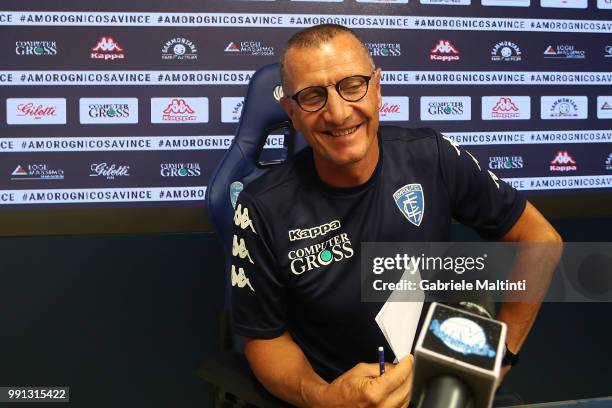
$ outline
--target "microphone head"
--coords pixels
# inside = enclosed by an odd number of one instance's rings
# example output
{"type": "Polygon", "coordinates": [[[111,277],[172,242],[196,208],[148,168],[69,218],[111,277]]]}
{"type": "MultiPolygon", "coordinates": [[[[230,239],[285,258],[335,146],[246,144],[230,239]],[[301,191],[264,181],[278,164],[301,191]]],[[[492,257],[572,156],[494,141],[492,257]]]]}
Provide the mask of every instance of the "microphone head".
{"type": "Polygon", "coordinates": [[[458,379],[465,384],[470,391],[475,407],[488,407],[492,404],[496,383],[499,376],[505,345],[506,327],[504,323],[463,310],[433,302],[430,307],[415,348],[415,362],[413,382],[413,399],[415,403],[436,377],[449,375],[458,379]]]}

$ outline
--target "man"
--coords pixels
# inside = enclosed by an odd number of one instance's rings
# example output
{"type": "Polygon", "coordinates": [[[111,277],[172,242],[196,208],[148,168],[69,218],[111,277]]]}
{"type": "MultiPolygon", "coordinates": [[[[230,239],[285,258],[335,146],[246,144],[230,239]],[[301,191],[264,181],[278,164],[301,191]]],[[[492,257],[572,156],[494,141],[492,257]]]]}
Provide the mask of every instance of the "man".
{"type": "MultiPolygon", "coordinates": [[[[480,166],[471,155],[435,131],[379,127],[378,112],[381,105],[381,69],[376,69],[365,46],[352,31],[337,25],[321,25],[299,32],[290,39],[281,58],[284,96],[281,101],[295,128],[303,134],[310,146],[290,161],[250,184],[240,196],[236,207],[232,270],[235,332],[245,337],[245,354],[256,376],[269,391],[294,405],[313,407],[401,407],[409,404],[413,356],[408,356],[395,365],[388,364],[385,375],[379,376],[378,365],[365,363],[376,361],[376,348],[386,341],[373,320],[381,305],[360,302],[359,242],[392,241],[449,241],[451,217],[474,227],[484,238],[523,242],[560,242],[560,238],[543,216],[513,189],[480,166]],[[393,195],[405,188],[422,191],[423,202],[408,212],[393,195]]],[[[505,304],[497,317],[508,324],[507,348],[517,354],[533,322],[539,303],[505,304]]]]}

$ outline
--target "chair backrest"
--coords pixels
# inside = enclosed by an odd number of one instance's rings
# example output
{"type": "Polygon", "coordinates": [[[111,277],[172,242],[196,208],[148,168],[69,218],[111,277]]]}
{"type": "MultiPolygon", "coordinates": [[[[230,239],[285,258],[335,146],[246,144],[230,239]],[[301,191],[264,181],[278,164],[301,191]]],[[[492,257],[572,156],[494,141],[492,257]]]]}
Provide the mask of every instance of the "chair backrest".
{"type": "Polygon", "coordinates": [[[209,218],[223,244],[226,268],[230,267],[231,259],[232,229],[235,201],[242,188],[270,169],[258,166],[259,157],[270,130],[276,127],[288,126],[291,130],[290,140],[285,140],[287,158],[306,145],[302,136],[294,133],[287,115],[278,101],[282,95],[279,64],[271,64],[257,70],[250,81],[233,143],[217,166],[207,186],[207,205],[209,218]]]}

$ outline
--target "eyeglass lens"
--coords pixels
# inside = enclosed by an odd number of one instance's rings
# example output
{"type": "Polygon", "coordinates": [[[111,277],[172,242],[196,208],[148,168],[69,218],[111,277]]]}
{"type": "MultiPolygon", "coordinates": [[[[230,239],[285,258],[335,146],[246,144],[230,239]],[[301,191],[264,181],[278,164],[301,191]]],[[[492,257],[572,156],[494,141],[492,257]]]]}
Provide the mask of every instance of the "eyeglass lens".
{"type": "MultiPolygon", "coordinates": [[[[340,96],[345,100],[350,102],[354,102],[364,97],[367,92],[368,86],[367,77],[359,76],[353,76],[342,79],[336,86],[340,96]]],[[[297,94],[297,102],[305,111],[316,111],[322,108],[327,103],[327,88],[322,86],[315,86],[304,89],[297,94]]]]}

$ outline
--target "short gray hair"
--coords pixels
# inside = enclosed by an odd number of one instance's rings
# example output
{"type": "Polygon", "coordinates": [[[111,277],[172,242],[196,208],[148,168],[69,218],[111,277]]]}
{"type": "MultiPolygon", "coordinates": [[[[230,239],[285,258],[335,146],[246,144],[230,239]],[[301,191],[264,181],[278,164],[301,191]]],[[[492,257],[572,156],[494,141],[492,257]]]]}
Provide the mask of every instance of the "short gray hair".
{"type": "Polygon", "coordinates": [[[285,71],[286,59],[286,55],[289,50],[293,48],[308,48],[317,47],[331,40],[341,34],[348,34],[357,40],[368,59],[373,70],[375,66],[373,59],[367,47],[358,35],[352,30],[344,26],[336,24],[322,24],[307,28],[294,34],[286,43],[280,55],[280,69],[281,83],[284,89],[286,76],[285,71]]]}

